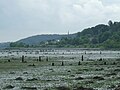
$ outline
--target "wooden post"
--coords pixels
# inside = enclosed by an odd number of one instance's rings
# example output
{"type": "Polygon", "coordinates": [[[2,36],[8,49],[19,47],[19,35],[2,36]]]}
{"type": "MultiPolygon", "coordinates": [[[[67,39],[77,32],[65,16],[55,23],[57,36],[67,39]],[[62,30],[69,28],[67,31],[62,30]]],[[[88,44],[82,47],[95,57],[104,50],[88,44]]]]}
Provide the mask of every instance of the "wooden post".
{"type": "Polygon", "coordinates": [[[10,62],[10,59],[7,61],[10,62]]]}
{"type": "Polygon", "coordinates": [[[52,66],[54,66],[54,63],[52,63],[52,66]]]}
{"type": "Polygon", "coordinates": [[[62,66],[64,66],[64,62],[62,60],[62,66]]]}
{"type": "Polygon", "coordinates": [[[47,56],[46,61],[48,61],[49,60],[47,56]]]}
{"type": "Polygon", "coordinates": [[[83,54],[82,56],[82,62],[84,59],[83,54]]]}
{"type": "Polygon", "coordinates": [[[79,60],[78,65],[81,65],[81,62],[79,60]]]}
{"type": "Polygon", "coordinates": [[[24,54],[22,57],[22,62],[24,62],[24,54]]]}
{"type": "Polygon", "coordinates": [[[39,61],[41,61],[41,56],[39,56],[39,61]]]}

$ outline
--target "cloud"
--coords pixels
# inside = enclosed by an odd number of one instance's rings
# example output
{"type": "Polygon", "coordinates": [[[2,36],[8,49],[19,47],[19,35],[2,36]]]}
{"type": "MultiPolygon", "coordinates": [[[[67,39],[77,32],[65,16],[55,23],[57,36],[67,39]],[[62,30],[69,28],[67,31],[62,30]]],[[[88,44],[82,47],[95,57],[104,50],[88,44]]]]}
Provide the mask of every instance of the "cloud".
{"type": "Polygon", "coordinates": [[[68,31],[68,29],[71,33],[80,31],[84,29],[85,28],[93,26],[100,23],[107,23],[110,19],[114,21],[119,21],[120,19],[120,6],[118,2],[120,2],[120,1],[116,0],[117,1],[113,0],[4,0],[0,1],[0,20],[3,22],[0,22],[0,32],[1,40],[5,40],[9,39],[8,34],[4,32],[10,31],[12,31],[8,33],[10,34],[14,33],[14,35],[18,35],[13,37],[12,36],[13,40],[16,40],[16,38],[25,37],[35,34],[50,33],[67,33],[68,31]],[[6,38],[2,38],[3,32],[5,36],[6,34],[6,38]],[[20,34],[20,35],[18,34],[19,32],[20,34]]]}

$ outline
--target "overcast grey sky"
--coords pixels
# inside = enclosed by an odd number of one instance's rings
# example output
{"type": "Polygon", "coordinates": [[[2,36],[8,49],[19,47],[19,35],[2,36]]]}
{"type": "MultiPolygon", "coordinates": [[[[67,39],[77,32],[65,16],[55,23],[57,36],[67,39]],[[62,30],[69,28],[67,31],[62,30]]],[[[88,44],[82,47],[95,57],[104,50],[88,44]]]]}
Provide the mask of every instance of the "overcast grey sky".
{"type": "Polygon", "coordinates": [[[94,26],[97,24],[99,24],[103,23],[107,24],[108,20],[119,21],[120,21],[120,0],[0,0],[0,42],[13,41],[19,40],[19,39],[30,36],[34,35],[43,34],[53,34],[55,33],[60,34],[64,34],[68,32],[69,29],[70,33],[73,33],[81,31],[85,28],[89,27],[94,26]]]}

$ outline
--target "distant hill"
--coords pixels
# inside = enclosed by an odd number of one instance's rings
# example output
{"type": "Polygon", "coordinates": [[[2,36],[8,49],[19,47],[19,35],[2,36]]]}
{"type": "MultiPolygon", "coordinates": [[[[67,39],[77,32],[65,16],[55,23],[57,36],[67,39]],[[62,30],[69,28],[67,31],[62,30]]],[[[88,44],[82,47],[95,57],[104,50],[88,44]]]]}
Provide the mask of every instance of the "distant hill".
{"type": "Polygon", "coordinates": [[[10,42],[5,42],[7,43],[0,43],[0,49],[9,48],[10,46],[10,42]]]}
{"type": "Polygon", "coordinates": [[[56,34],[50,35],[38,35],[26,38],[10,44],[11,47],[68,47],[85,48],[106,48],[110,49],[112,48],[119,49],[120,47],[120,22],[114,22],[110,21],[109,20],[108,25],[101,24],[97,25],[94,27],[89,28],[85,29],[82,31],[74,34],[66,35],[60,35],[56,34]]]}
{"type": "MultiPolygon", "coordinates": [[[[20,40],[15,43],[22,43],[20,42],[31,45],[39,44],[40,42],[44,42],[50,40],[59,40],[63,37],[68,37],[68,35],[64,35],[54,34],[46,34],[42,35],[39,35],[33,36],[26,38],[20,40]]],[[[70,36],[74,37],[74,35],[72,33],[70,36]]]]}
{"type": "Polygon", "coordinates": [[[70,37],[76,37],[76,34],[72,34],[68,35],[66,34],[62,35],[58,34],[45,34],[41,35],[37,35],[26,38],[20,40],[12,43],[9,45],[13,47],[18,47],[31,46],[38,45],[43,42],[51,41],[55,40],[53,41],[61,40],[61,38],[63,38],[64,36],[64,38],[69,36],[70,37]]]}

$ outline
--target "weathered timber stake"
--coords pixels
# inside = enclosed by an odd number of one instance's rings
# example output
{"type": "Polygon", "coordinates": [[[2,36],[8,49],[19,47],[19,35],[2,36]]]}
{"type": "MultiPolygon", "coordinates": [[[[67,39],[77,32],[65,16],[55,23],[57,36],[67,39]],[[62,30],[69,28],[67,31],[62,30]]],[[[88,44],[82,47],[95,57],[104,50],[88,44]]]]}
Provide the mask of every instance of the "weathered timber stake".
{"type": "Polygon", "coordinates": [[[39,56],[39,61],[41,61],[41,56],[39,56]]]}
{"type": "Polygon", "coordinates": [[[48,59],[50,58],[46,57],[46,61],[50,60],[48,59]]]}
{"type": "Polygon", "coordinates": [[[84,59],[83,54],[82,56],[82,62],[84,59]]]}
{"type": "Polygon", "coordinates": [[[78,65],[81,65],[81,62],[79,60],[78,65]]]}
{"type": "Polygon", "coordinates": [[[22,57],[22,62],[24,62],[24,54],[22,57]]]}
{"type": "Polygon", "coordinates": [[[62,66],[64,66],[64,62],[62,60],[62,66]]]}
{"type": "Polygon", "coordinates": [[[54,63],[52,63],[52,66],[54,66],[54,63]]]}

